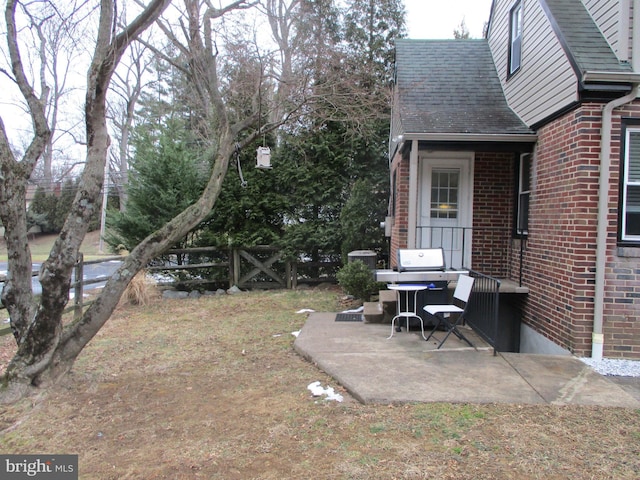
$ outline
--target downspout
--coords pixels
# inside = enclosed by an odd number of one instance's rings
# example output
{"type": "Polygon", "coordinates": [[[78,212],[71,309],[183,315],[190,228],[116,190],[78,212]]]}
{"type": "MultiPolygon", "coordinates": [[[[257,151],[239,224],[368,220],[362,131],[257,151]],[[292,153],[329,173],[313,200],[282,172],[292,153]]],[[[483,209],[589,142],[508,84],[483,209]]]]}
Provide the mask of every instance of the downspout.
{"type": "Polygon", "coordinates": [[[625,96],[611,101],[604,107],[602,115],[600,162],[599,191],[597,226],[595,291],[594,306],[594,317],[592,337],[592,350],[591,357],[596,360],[601,360],[603,356],[604,337],[603,332],[603,322],[605,279],[605,272],[607,256],[609,197],[610,174],[611,162],[610,157],[611,151],[612,115],[613,110],[636,99],[638,95],[639,85],[634,83],[631,92],[625,96]]]}

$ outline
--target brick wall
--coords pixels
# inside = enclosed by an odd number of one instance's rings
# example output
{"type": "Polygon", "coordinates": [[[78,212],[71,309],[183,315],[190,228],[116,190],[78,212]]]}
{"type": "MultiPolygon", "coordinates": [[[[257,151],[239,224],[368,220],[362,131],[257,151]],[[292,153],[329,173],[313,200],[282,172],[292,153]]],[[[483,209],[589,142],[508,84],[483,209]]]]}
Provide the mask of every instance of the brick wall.
{"type": "Polygon", "coordinates": [[[474,173],[473,229],[472,268],[485,274],[501,278],[511,277],[509,262],[511,231],[513,219],[514,187],[514,155],[510,153],[475,153],[474,173]]]}
{"type": "MultiPolygon", "coordinates": [[[[591,334],[593,325],[599,170],[601,114],[602,104],[586,104],[538,130],[539,139],[534,160],[533,189],[530,205],[530,226],[525,259],[525,284],[531,289],[525,312],[525,321],[553,341],[580,356],[589,356],[591,351],[591,334]]],[[[619,138],[620,125],[619,114],[614,122],[614,141],[612,147],[612,176],[611,180],[609,232],[605,303],[605,357],[640,357],[640,323],[636,320],[640,307],[640,277],[639,262],[618,258],[616,241],[620,143],[619,138]]],[[[630,108],[626,113],[630,114],[637,108],[630,108]]]]}
{"type": "Polygon", "coordinates": [[[620,179],[621,123],[621,118],[631,118],[640,119],[640,101],[616,111],[613,120],[613,133],[611,167],[609,230],[609,239],[606,270],[605,275],[607,292],[605,296],[604,314],[605,356],[616,358],[635,358],[640,359],[640,246],[620,248],[616,246],[617,224],[618,188],[620,179]]]}
{"type": "MultiPolygon", "coordinates": [[[[504,278],[510,275],[510,265],[504,260],[509,258],[514,193],[513,189],[514,173],[514,156],[510,153],[478,153],[475,157],[473,240],[472,252],[473,260],[473,268],[486,274],[504,278]]],[[[391,248],[391,265],[396,267],[396,253],[398,248],[407,248],[408,230],[409,168],[409,160],[396,155],[391,165],[392,173],[396,171],[395,202],[395,222],[392,229],[391,248]]]]}
{"type": "MultiPolygon", "coordinates": [[[[593,324],[600,146],[600,136],[602,104],[586,104],[540,129],[533,165],[532,195],[530,200],[529,235],[524,247],[524,285],[531,289],[524,306],[523,321],[556,343],[580,356],[590,356],[593,324]]],[[[616,246],[621,116],[640,118],[640,103],[615,111],[613,122],[612,162],[610,187],[609,240],[607,245],[606,288],[604,311],[605,357],[640,358],[640,248],[627,247],[622,250],[616,246]]],[[[517,279],[519,272],[519,241],[511,238],[514,206],[514,156],[510,153],[475,153],[473,269],[499,277],[517,279]],[[506,239],[480,234],[483,229],[506,232],[506,239]]],[[[409,159],[397,155],[392,164],[392,172],[396,171],[395,202],[395,222],[392,229],[391,262],[395,267],[397,248],[406,248],[408,233],[409,159]]]]}
{"type": "Polygon", "coordinates": [[[408,222],[409,200],[409,157],[403,158],[400,154],[396,154],[391,165],[392,179],[395,173],[395,182],[392,186],[393,204],[395,208],[395,212],[390,212],[394,219],[394,223],[392,229],[392,233],[390,249],[390,263],[392,268],[397,267],[397,250],[401,248],[406,248],[408,239],[408,222]]]}

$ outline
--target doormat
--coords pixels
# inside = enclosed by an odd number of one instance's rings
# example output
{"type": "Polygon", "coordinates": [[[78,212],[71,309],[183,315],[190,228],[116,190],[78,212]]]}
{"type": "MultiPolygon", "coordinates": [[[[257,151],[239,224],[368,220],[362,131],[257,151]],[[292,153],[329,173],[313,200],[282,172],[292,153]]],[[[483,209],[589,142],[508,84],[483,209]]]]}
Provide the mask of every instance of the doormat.
{"type": "Polygon", "coordinates": [[[338,322],[361,322],[362,320],[363,315],[360,313],[338,313],[336,316],[335,321],[338,322]]]}

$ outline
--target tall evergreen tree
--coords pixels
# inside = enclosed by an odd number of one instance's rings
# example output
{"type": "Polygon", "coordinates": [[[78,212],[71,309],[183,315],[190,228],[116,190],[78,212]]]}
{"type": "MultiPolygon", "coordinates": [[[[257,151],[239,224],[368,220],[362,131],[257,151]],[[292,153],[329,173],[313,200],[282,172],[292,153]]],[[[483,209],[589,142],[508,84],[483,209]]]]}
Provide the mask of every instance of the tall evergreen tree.
{"type": "MultiPolygon", "coordinates": [[[[291,252],[302,251],[313,256],[320,251],[339,253],[358,248],[383,248],[383,233],[379,226],[385,215],[388,178],[386,155],[389,115],[389,88],[393,58],[393,39],[404,34],[404,9],[398,0],[375,1],[353,0],[341,13],[333,0],[294,0],[286,3],[292,10],[275,26],[283,57],[283,69],[293,72],[304,70],[313,80],[310,91],[302,94],[323,98],[278,137],[271,138],[273,171],[254,170],[255,146],[238,153],[231,167],[241,166],[243,179],[234,171],[225,178],[221,194],[209,218],[198,227],[197,244],[250,246],[260,244],[277,244],[291,252]],[[342,211],[357,180],[366,180],[370,196],[362,199],[362,192],[357,196],[370,211],[358,218],[343,218],[342,211]],[[297,53],[289,58],[287,45],[295,43],[297,53]],[[371,233],[366,238],[355,233],[364,229],[371,233]]],[[[195,143],[207,135],[206,128],[198,123],[202,105],[191,105],[188,83],[179,73],[158,62],[156,91],[142,97],[139,115],[149,135],[160,135],[166,117],[179,117],[195,143]]],[[[262,60],[241,42],[229,41],[225,47],[233,59],[224,68],[223,86],[230,111],[239,113],[250,108],[249,97],[243,94],[253,81],[264,81],[264,97],[268,97],[266,74],[261,73],[262,60]]],[[[131,188],[138,188],[145,171],[137,167],[131,188]]],[[[145,156],[150,161],[164,162],[159,150],[145,156]]],[[[149,202],[147,196],[132,194],[128,202],[149,202]]],[[[268,0],[269,7],[277,10],[280,0],[268,0]]],[[[265,122],[277,112],[264,113],[265,122]]],[[[131,218],[141,213],[137,206],[131,218]]],[[[164,197],[155,195],[155,204],[164,197]]],[[[128,216],[121,216],[117,220],[122,223],[128,216]]],[[[142,230],[131,238],[140,238],[142,230]]]]}
{"type": "Polygon", "coordinates": [[[64,224],[64,222],[71,208],[72,203],[77,191],[77,182],[75,182],[71,179],[68,179],[62,184],[59,195],[55,200],[55,213],[52,220],[53,226],[55,232],[60,232],[64,224]]]}
{"type": "Polygon", "coordinates": [[[282,189],[286,189],[288,204],[286,215],[285,235],[280,242],[284,247],[305,253],[317,258],[320,252],[331,253],[339,253],[341,244],[340,213],[345,201],[345,195],[351,172],[350,165],[350,150],[345,147],[345,133],[342,123],[331,122],[320,126],[315,125],[286,138],[279,155],[279,179],[282,189]]]}
{"type": "Polygon", "coordinates": [[[236,246],[249,247],[259,245],[275,245],[283,235],[284,215],[286,208],[286,189],[277,182],[283,165],[275,164],[271,170],[256,169],[256,149],[250,148],[237,152],[231,166],[232,170],[225,179],[220,196],[214,207],[208,220],[202,225],[202,229],[197,236],[197,244],[207,246],[236,246]]]}
{"type": "Polygon", "coordinates": [[[34,196],[28,210],[27,215],[28,228],[30,229],[35,226],[39,227],[40,231],[44,233],[53,233],[55,230],[53,223],[57,203],[56,198],[53,192],[47,193],[44,187],[38,186],[35,191],[34,196]]]}
{"type": "MultiPolygon", "coordinates": [[[[199,197],[209,174],[210,165],[203,159],[207,153],[202,151],[200,139],[202,133],[198,120],[202,116],[197,112],[200,107],[192,101],[191,87],[182,73],[174,69],[160,57],[156,57],[152,69],[156,79],[148,89],[141,94],[130,141],[134,154],[129,167],[126,208],[119,212],[112,208],[108,212],[105,239],[114,251],[122,246],[130,250],[148,235],[163,225],[199,197]]],[[[165,47],[165,56],[176,55],[175,49],[165,47]]],[[[179,243],[186,247],[187,237],[179,243]]]]}
{"type": "Polygon", "coordinates": [[[347,4],[345,18],[345,33],[344,37],[355,73],[362,78],[366,86],[376,91],[387,89],[393,77],[394,53],[394,41],[398,38],[406,37],[405,13],[403,0],[349,0],[347,4]]]}
{"type": "Polygon", "coordinates": [[[105,239],[114,249],[121,245],[130,250],[147,236],[194,202],[202,193],[208,173],[209,165],[203,162],[194,142],[190,131],[185,127],[183,119],[173,118],[162,122],[159,129],[154,123],[151,129],[146,123],[135,129],[132,141],[135,151],[131,166],[128,194],[128,207],[124,212],[110,211],[107,224],[109,229],[105,239]]]}
{"type": "Polygon", "coordinates": [[[378,100],[367,107],[358,129],[359,134],[354,141],[353,162],[356,173],[351,179],[346,208],[341,212],[343,233],[342,253],[344,258],[350,250],[368,248],[383,251],[386,244],[383,231],[378,224],[385,218],[389,191],[388,162],[387,154],[389,125],[391,109],[391,83],[393,79],[394,51],[394,40],[406,36],[405,13],[403,0],[351,0],[348,4],[345,20],[345,40],[350,74],[366,92],[368,97],[378,100]]]}

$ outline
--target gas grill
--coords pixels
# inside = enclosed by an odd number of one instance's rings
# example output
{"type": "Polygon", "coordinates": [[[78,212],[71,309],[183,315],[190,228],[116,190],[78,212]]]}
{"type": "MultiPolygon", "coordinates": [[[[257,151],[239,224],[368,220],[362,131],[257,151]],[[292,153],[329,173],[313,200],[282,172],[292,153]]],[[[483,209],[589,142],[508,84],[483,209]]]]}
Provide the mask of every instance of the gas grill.
{"type": "MultiPolygon", "coordinates": [[[[448,289],[448,282],[457,280],[459,275],[468,272],[464,271],[446,269],[444,252],[442,248],[427,248],[423,249],[399,249],[397,253],[397,270],[376,270],[376,280],[389,284],[404,284],[408,287],[412,284],[420,284],[429,287],[424,290],[417,291],[415,298],[416,308],[414,309],[414,298],[403,298],[399,295],[398,300],[403,306],[406,301],[405,309],[411,309],[421,317],[425,326],[435,323],[435,319],[425,312],[422,307],[428,304],[449,304],[448,289]]],[[[412,326],[416,325],[415,319],[406,319],[412,326]]]]}
{"type": "Polygon", "coordinates": [[[380,282],[389,283],[429,282],[444,281],[452,281],[457,279],[459,274],[467,272],[460,270],[446,270],[444,251],[442,248],[427,248],[423,249],[399,249],[397,253],[397,270],[376,270],[376,280],[380,282]]]}

